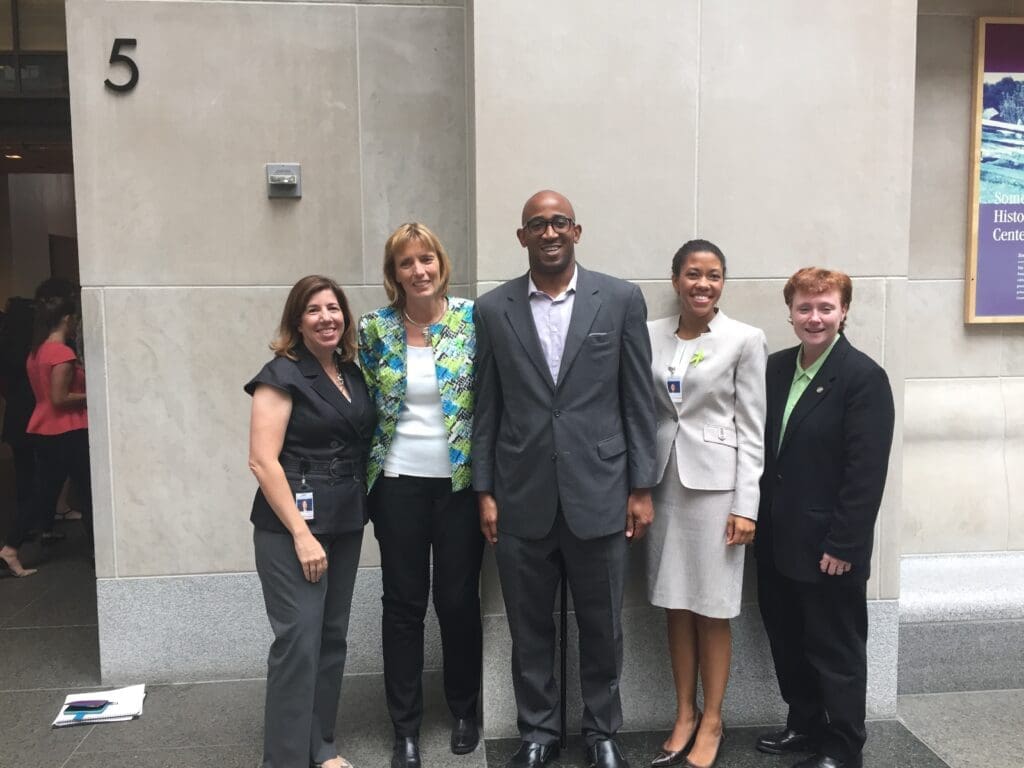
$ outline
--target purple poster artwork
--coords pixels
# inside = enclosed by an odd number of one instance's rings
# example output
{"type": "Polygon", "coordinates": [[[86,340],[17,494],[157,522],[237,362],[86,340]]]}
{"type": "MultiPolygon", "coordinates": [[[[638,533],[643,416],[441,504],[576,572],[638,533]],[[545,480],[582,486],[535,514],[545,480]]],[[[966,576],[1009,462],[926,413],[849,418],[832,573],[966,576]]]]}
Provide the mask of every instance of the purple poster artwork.
{"type": "Polygon", "coordinates": [[[1024,24],[997,22],[982,22],[983,58],[980,74],[976,135],[979,142],[976,146],[978,161],[975,167],[977,191],[975,216],[977,237],[972,254],[973,299],[970,303],[968,320],[1024,321],[1024,24]]]}

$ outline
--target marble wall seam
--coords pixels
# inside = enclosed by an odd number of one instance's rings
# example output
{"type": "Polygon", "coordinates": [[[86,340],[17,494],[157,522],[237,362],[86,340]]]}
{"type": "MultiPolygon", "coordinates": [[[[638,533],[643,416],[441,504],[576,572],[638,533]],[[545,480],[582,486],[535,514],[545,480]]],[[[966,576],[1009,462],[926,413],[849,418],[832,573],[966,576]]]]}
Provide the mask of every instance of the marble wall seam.
{"type": "Polygon", "coordinates": [[[365,213],[366,189],[365,179],[364,158],[365,147],[364,142],[362,98],[362,52],[360,28],[360,22],[361,8],[355,7],[355,84],[356,122],[358,154],[359,192],[360,201],[363,208],[363,214],[360,218],[360,226],[361,240],[359,250],[363,284],[368,285],[370,281],[369,274],[369,264],[363,255],[366,249],[367,234],[367,217],[365,213]]]}
{"type": "Polygon", "coordinates": [[[908,383],[946,381],[963,383],[1011,380],[1024,380],[1024,377],[1011,375],[991,375],[989,376],[914,376],[906,377],[904,381],[908,383]]]}
{"type": "Polygon", "coordinates": [[[1006,548],[1010,549],[1013,538],[1014,523],[1013,508],[1014,489],[1012,479],[1011,453],[1009,449],[1013,434],[1010,421],[1012,409],[1007,400],[1007,389],[1001,385],[1003,377],[999,377],[1000,385],[1000,398],[1002,402],[1003,428],[1001,453],[1003,470],[1003,476],[1006,498],[1008,502],[1005,523],[1005,536],[1006,548]]]}
{"type": "MultiPolygon", "coordinates": [[[[112,538],[111,547],[114,578],[119,574],[118,562],[116,496],[113,491],[114,485],[114,470],[113,441],[108,438],[106,445],[106,465],[108,472],[107,483],[110,490],[109,497],[112,538]]],[[[106,405],[104,411],[106,435],[113,434],[111,427],[110,389],[109,368],[106,354],[104,354],[103,363],[104,370],[103,375],[104,389],[102,393],[102,398],[106,405]]],[[[107,350],[106,289],[99,288],[99,300],[101,328],[101,337],[100,341],[103,351],[107,350]]]]}
{"type": "Polygon", "coordinates": [[[694,223],[694,237],[704,237],[701,233],[702,222],[700,216],[700,182],[701,110],[702,82],[701,71],[704,61],[702,54],[703,34],[702,20],[704,0],[697,0],[696,7],[696,57],[695,64],[696,74],[694,86],[693,145],[693,184],[692,207],[692,219],[694,223]]]}
{"type": "Polygon", "coordinates": [[[475,146],[476,142],[475,123],[475,47],[473,21],[473,0],[466,0],[463,11],[464,67],[465,76],[464,85],[464,115],[466,180],[465,184],[466,202],[466,229],[464,243],[466,258],[465,280],[469,287],[467,298],[476,299],[477,268],[474,245],[476,241],[476,201],[475,197],[476,177],[475,146]]]}
{"type": "MultiPolygon", "coordinates": [[[[119,573],[118,565],[117,524],[115,494],[113,493],[114,479],[113,441],[108,439],[106,446],[106,463],[108,476],[106,480],[111,490],[109,495],[111,527],[113,540],[111,543],[113,572],[115,579],[119,573]]],[[[102,397],[106,404],[105,412],[106,432],[108,436],[112,434],[110,417],[109,372],[105,354],[104,357],[104,371],[103,375],[104,387],[102,397]]],[[[103,349],[107,350],[105,289],[99,288],[99,300],[101,330],[101,344],[103,349]]]]}

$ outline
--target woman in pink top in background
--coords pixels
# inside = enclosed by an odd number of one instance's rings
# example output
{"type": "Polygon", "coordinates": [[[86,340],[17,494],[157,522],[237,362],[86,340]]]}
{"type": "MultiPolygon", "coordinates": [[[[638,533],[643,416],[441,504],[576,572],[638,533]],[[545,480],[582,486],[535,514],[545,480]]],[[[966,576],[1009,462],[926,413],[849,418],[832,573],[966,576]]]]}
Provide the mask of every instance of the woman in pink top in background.
{"type": "Polygon", "coordinates": [[[27,373],[36,401],[35,407],[26,430],[34,444],[36,454],[37,490],[35,502],[37,521],[45,537],[53,538],[54,511],[57,499],[68,476],[81,492],[81,510],[85,529],[91,544],[92,528],[91,488],[89,465],[86,398],[84,371],[75,351],[67,342],[78,324],[79,311],[76,298],[59,297],[37,301],[35,333],[32,350],[26,362],[27,373]]]}

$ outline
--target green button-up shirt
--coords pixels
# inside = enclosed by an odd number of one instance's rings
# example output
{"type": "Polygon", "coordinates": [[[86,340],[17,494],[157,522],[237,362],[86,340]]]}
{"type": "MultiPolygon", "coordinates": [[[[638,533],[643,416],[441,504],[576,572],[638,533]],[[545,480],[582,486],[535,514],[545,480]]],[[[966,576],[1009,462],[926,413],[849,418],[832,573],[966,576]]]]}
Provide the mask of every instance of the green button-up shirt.
{"type": "Polygon", "coordinates": [[[776,451],[778,452],[792,411],[809,384],[818,372],[824,363],[840,337],[838,333],[832,343],[818,359],[805,369],[801,367],[800,361],[802,356],[802,349],[797,353],[795,370],[785,407],[776,451]]]}

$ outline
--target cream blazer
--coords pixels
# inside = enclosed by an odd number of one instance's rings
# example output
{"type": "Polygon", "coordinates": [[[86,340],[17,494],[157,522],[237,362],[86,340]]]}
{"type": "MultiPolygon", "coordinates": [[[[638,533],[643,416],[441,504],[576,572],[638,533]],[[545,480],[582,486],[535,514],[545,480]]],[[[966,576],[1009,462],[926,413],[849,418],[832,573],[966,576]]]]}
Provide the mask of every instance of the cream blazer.
{"type": "Polygon", "coordinates": [[[682,381],[682,403],[673,403],[667,391],[667,380],[676,350],[677,316],[647,322],[651,343],[657,426],[657,476],[661,482],[674,444],[676,449],[678,475],[683,486],[693,490],[734,491],[733,514],[756,520],[759,500],[759,482],[764,462],[764,428],[766,409],[765,372],[767,353],[766,337],[760,329],[729,318],[720,309],[709,324],[709,331],[698,338],[692,358],[678,362],[687,368],[682,381]]]}

